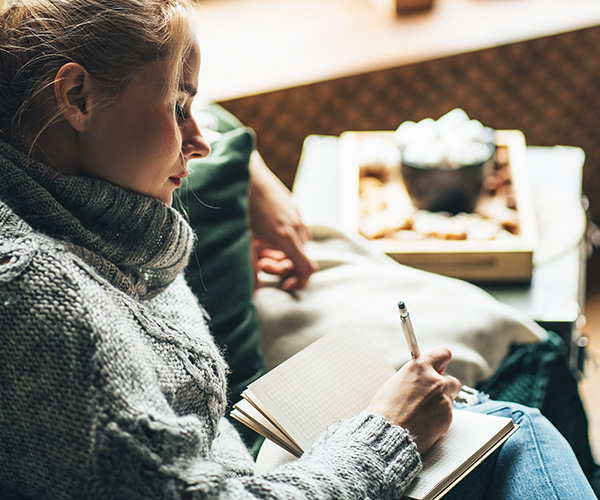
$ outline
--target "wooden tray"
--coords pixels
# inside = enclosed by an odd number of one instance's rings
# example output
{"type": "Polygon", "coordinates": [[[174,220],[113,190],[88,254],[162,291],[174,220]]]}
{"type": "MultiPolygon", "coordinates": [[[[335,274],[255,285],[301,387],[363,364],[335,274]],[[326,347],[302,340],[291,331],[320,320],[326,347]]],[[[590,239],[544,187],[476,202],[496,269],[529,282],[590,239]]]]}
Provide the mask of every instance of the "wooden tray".
{"type": "MultiPolygon", "coordinates": [[[[499,156],[503,157],[510,179],[510,185],[516,205],[517,228],[511,238],[484,240],[439,240],[429,239],[414,241],[397,241],[390,239],[368,239],[369,243],[401,263],[424,270],[475,282],[525,282],[531,280],[533,264],[533,255],[538,236],[536,219],[526,161],[526,145],[524,135],[517,130],[503,130],[494,132],[499,156]]],[[[340,138],[341,198],[342,228],[351,234],[359,232],[359,178],[362,160],[361,149],[369,138],[379,138],[391,142],[394,134],[390,131],[373,131],[369,132],[345,132],[340,138]]]]}

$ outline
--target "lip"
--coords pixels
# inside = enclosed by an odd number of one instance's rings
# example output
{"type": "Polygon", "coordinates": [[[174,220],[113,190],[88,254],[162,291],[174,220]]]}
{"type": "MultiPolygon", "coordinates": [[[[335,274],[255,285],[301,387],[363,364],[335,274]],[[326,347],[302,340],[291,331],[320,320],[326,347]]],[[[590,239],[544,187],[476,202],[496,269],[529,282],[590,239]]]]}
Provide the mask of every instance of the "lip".
{"type": "Polygon", "coordinates": [[[169,177],[169,180],[174,183],[177,188],[178,186],[178,188],[182,186],[182,179],[188,176],[188,172],[183,172],[183,173],[172,176],[169,177]]]}

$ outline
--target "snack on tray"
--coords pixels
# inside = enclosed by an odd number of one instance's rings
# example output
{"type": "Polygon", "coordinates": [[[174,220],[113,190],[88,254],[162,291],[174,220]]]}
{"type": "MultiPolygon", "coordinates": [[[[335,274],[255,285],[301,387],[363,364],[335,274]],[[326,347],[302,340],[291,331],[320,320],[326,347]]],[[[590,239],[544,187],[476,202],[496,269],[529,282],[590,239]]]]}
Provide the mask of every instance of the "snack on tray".
{"type": "Polygon", "coordinates": [[[360,146],[359,195],[359,230],[362,235],[370,239],[384,239],[398,241],[437,240],[494,240],[515,237],[519,232],[519,219],[514,197],[505,147],[497,147],[493,163],[484,177],[482,191],[473,213],[462,213],[432,212],[416,209],[407,193],[400,169],[396,136],[393,140],[386,140],[379,137],[368,138],[360,146]]]}
{"type": "Polygon", "coordinates": [[[471,120],[462,109],[454,109],[437,120],[427,118],[417,122],[407,121],[401,124],[393,135],[401,155],[400,166],[406,189],[412,202],[417,208],[435,212],[468,213],[474,210],[482,190],[484,178],[492,163],[495,150],[493,131],[476,120],[471,120]]]}
{"type": "Polygon", "coordinates": [[[437,120],[427,118],[418,122],[408,121],[403,122],[394,133],[394,140],[401,150],[401,161],[409,164],[431,169],[455,170],[469,165],[480,164],[489,158],[494,149],[493,130],[484,126],[477,120],[473,120],[461,109],[457,108],[445,114],[437,120]]]}

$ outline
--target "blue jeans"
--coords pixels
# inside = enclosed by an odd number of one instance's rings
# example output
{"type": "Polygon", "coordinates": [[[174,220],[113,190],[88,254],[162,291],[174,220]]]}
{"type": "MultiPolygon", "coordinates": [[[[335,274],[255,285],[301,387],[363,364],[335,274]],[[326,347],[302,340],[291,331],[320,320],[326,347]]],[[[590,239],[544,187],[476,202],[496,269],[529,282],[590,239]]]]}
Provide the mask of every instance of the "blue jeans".
{"type": "Polygon", "coordinates": [[[521,427],[494,454],[489,457],[445,496],[444,500],[458,499],[463,500],[540,500],[566,499],[571,500],[593,500],[597,498],[583,472],[569,444],[550,422],[538,410],[513,403],[488,400],[460,411],[471,411],[512,418],[521,427]]]}

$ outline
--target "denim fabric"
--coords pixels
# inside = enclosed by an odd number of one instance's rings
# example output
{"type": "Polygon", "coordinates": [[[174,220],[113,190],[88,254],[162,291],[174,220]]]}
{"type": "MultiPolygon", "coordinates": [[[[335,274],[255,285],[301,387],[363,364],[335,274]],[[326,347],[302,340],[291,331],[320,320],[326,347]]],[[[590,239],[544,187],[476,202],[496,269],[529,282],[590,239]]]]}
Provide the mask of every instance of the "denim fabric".
{"type": "Polygon", "coordinates": [[[502,446],[446,495],[444,499],[473,500],[477,499],[488,500],[551,500],[558,499],[581,500],[593,500],[597,499],[576,458],[569,444],[550,422],[538,410],[513,403],[490,400],[461,409],[461,411],[470,411],[512,418],[520,427],[502,446]]]}

